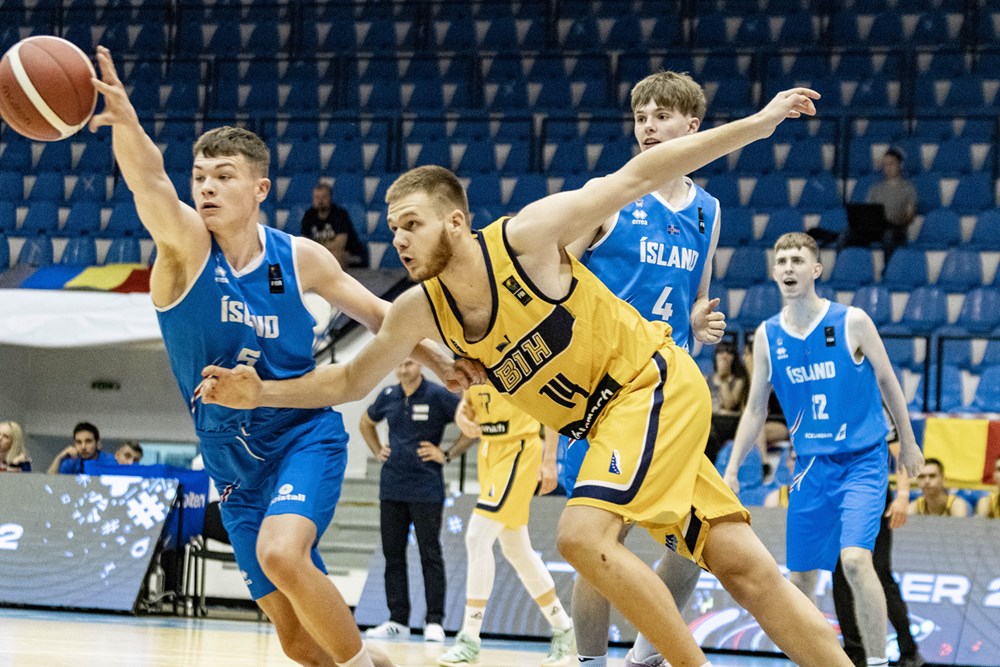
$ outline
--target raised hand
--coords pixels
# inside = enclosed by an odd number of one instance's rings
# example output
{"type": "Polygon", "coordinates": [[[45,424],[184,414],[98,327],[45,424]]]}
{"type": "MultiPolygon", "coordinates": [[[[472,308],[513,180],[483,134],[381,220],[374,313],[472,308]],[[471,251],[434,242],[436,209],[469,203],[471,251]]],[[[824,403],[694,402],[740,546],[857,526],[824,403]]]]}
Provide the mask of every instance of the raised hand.
{"type": "Polygon", "coordinates": [[[102,46],[97,46],[97,59],[101,74],[100,79],[94,77],[91,82],[104,98],[104,107],[101,113],[93,115],[87,127],[94,133],[101,127],[129,121],[137,121],[136,112],[129,99],[124,86],[118,75],[109,50],[102,46]]]}
{"type": "Polygon", "coordinates": [[[769,136],[780,123],[788,118],[798,118],[803,115],[813,116],[817,112],[813,101],[821,98],[820,93],[807,88],[795,88],[778,93],[757,115],[765,122],[766,136],[769,136]]]}

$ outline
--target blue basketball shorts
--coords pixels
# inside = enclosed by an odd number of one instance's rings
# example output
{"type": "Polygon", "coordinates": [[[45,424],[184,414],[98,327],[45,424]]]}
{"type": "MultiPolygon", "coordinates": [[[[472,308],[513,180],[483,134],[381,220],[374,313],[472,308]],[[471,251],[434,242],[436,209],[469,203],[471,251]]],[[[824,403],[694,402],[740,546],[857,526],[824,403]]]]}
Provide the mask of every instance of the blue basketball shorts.
{"type": "Polygon", "coordinates": [[[557,449],[558,453],[557,457],[560,462],[558,473],[558,482],[565,490],[567,497],[571,497],[584,459],[590,444],[585,440],[573,440],[564,435],[560,435],[557,449]]]}
{"type": "Polygon", "coordinates": [[[265,517],[286,514],[295,514],[311,520],[316,526],[316,537],[311,550],[311,560],[323,573],[327,572],[317,548],[319,540],[331,521],[340,495],[347,462],[347,437],[340,414],[334,411],[325,411],[287,429],[281,436],[287,447],[279,457],[270,473],[253,488],[232,487],[219,489],[222,500],[220,507],[224,524],[228,532],[238,565],[254,601],[276,590],[276,586],[266,577],[258,561],[256,550],[260,527],[265,517]]]}
{"type": "Polygon", "coordinates": [[[834,570],[842,550],[848,547],[859,547],[872,551],[880,528],[880,520],[885,508],[885,497],[888,480],[888,448],[884,441],[865,449],[839,454],[811,457],[799,455],[789,496],[786,537],[787,567],[793,571],[808,571],[816,569],[834,570]]]}

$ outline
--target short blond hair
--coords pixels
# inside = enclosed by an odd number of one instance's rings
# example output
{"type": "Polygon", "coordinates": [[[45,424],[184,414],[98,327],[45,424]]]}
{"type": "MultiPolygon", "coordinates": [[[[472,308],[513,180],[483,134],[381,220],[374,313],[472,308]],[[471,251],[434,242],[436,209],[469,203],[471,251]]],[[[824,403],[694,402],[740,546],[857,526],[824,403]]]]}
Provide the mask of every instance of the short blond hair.
{"type": "Polygon", "coordinates": [[[662,71],[643,78],[633,87],[631,93],[631,106],[633,114],[651,102],[655,102],[658,107],[673,110],[690,117],[703,119],[706,112],[707,102],[704,90],[691,76],[684,72],[662,71]]]}
{"type": "Polygon", "coordinates": [[[269,172],[270,152],[264,141],[255,133],[244,128],[224,126],[205,132],[198,138],[193,147],[193,156],[202,155],[207,158],[226,157],[241,155],[255,168],[260,176],[266,178],[269,172]]]}
{"type": "Polygon", "coordinates": [[[790,232],[784,234],[778,238],[774,245],[774,251],[777,252],[783,250],[803,248],[811,252],[818,261],[819,255],[819,251],[818,246],[814,238],[807,234],[802,232],[790,232]]]}
{"type": "Polygon", "coordinates": [[[430,165],[415,168],[400,175],[387,190],[385,197],[385,203],[390,205],[395,201],[403,197],[417,193],[424,193],[451,209],[458,209],[462,211],[468,223],[470,217],[468,199],[464,188],[458,178],[449,170],[443,167],[430,165]]]}

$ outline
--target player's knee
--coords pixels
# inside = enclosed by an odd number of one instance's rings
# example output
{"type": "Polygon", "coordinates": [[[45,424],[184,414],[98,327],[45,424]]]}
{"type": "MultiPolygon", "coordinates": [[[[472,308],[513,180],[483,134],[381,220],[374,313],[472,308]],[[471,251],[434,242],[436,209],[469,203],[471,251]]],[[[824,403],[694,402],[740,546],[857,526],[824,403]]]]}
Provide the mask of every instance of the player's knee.
{"type": "Polygon", "coordinates": [[[841,553],[841,560],[845,577],[850,581],[855,581],[866,572],[873,569],[871,552],[860,548],[846,548],[841,553]]]}
{"type": "Polygon", "coordinates": [[[588,537],[581,531],[572,529],[571,527],[561,523],[558,530],[557,537],[557,547],[561,555],[571,564],[578,568],[580,563],[588,548],[588,537]]]}
{"type": "Polygon", "coordinates": [[[261,567],[267,576],[279,589],[284,588],[297,577],[305,564],[302,556],[298,550],[290,548],[280,541],[259,540],[257,546],[257,557],[261,567]]]}

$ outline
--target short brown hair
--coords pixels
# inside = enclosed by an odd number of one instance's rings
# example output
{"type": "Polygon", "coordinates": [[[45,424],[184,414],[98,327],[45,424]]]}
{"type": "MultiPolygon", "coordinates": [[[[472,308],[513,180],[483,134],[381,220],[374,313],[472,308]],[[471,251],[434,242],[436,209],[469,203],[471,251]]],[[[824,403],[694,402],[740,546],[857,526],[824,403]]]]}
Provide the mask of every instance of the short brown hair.
{"type": "Polygon", "coordinates": [[[426,193],[448,207],[461,209],[468,223],[469,219],[469,205],[465,190],[458,178],[449,170],[443,167],[430,165],[415,168],[400,175],[387,190],[384,201],[389,204],[398,199],[419,192],[426,193]]]}
{"type": "Polygon", "coordinates": [[[260,137],[250,130],[229,126],[224,126],[207,131],[198,138],[193,147],[193,156],[202,155],[209,158],[234,156],[241,155],[254,167],[262,177],[267,177],[269,171],[270,153],[266,145],[260,137]]]}
{"type": "Polygon", "coordinates": [[[775,242],[774,249],[775,253],[781,250],[803,248],[810,251],[818,261],[819,255],[819,250],[815,239],[806,233],[800,232],[790,232],[784,234],[775,242]]]}
{"type": "Polygon", "coordinates": [[[631,93],[631,106],[633,114],[652,101],[662,108],[674,110],[687,116],[703,119],[706,111],[707,102],[704,90],[689,74],[670,71],[661,71],[644,78],[633,87],[631,93]]]}

